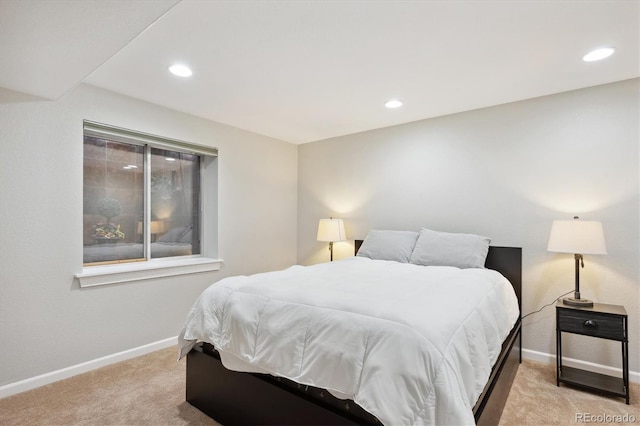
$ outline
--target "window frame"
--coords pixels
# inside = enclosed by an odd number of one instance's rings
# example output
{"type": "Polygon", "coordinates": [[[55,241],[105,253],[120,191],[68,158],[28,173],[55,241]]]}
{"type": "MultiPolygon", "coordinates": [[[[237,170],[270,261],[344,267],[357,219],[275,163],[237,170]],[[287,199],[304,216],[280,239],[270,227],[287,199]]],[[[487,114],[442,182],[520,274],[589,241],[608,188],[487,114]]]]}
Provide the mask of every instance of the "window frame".
{"type": "MultiPolygon", "coordinates": [[[[83,137],[88,136],[124,143],[182,152],[200,156],[200,235],[201,247],[200,254],[163,258],[150,258],[150,245],[145,243],[144,252],[147,259],[129,262],[124,261],[107,264],[83,264],[82,272],[74,274],[81,287],[88,287],[186,274],[219,270],[222,262],[217,256],[217,165],[218,149],[122,128],[83,119],[83,137]],[[215,217],[214,221],[205,222],[205,218],[215,217]],[[214,215],[210,210],[215,210],[214,215]],[[210,178],[215,175],[215,179],[210,178]]],[[[146,157],[144,174],[145,196],[144,205],[145,241],[149,241],[150,234],[149,225],[150,203],[148,179],[150,179],[150,163],[146,157]]],[[[150,149],[145,149],[145,157],[150,155],[150,149]]]]}

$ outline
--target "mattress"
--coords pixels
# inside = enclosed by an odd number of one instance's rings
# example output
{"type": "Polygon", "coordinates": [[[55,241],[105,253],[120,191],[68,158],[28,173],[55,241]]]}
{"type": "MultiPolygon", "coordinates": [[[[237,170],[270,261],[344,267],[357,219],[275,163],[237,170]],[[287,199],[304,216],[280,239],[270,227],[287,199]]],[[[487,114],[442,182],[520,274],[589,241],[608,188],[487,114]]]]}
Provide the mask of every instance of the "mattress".
{"type": "Polygon", "coordinates": [[[510,283],[495,270],[418,265],[356,257],[339,261],[305,267],[294,266],[282,271],[226,278],[210,286],[193,305],[179,339],[181,358],[200,340],[216,346],[225,367],[233,370],[267,373],[303,384],[326,389],[337,397],[351,399],[386,424],[474,424],[472,409],[489,377],[504,340],[519,316],[517,300],[510,283]]]}

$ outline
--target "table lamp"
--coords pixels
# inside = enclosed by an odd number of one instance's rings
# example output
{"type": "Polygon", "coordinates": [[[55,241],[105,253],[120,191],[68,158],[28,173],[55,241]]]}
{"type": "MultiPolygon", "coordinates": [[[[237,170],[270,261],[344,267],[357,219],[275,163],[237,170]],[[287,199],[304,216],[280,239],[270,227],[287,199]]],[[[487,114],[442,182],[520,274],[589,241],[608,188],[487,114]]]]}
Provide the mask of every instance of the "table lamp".
{"type": "Polygon", "coordinates": [[[547,250],[551,252],[566,253],[573,253],[575,261],[575,286],[574,297],[568,297],[563,299],[563,303],[567,305],[583,307],[588,307],[593,306],[593,301],[581,298],[580,291],[579,272],[580,266],[584,267],[583,254],[607,254],[603,232],[602,223],[598,221],[584,221],[575,216],[573,220],[559,220],[553,221],[547,250]]]}
{"type": "Polygon", "coordinates": [[[344,241],[346,238],[343,219],[334,219],[331,217],[328,219],[320,219],[317,234],[317,241],[329,242],[330,260],[333,261],[333,243],[337,241],[344,241]]]}

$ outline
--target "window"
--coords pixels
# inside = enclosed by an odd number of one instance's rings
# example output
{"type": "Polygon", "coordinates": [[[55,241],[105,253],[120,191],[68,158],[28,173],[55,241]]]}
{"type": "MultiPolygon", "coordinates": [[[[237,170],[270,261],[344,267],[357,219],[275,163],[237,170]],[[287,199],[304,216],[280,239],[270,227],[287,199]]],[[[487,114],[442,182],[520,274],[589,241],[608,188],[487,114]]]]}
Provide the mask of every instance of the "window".
{"type": "Polygon", "coordinates": [[[192,144],[85,121],[84,126],[83,266],[91,266],[151,261],[168,259],[201,257],[205,255],[216,257],[215,239],[217,218],[216,205],[216,165],[217,150],[192,144]],[[204,211],[210,221],[204,224],[204,211]]]}

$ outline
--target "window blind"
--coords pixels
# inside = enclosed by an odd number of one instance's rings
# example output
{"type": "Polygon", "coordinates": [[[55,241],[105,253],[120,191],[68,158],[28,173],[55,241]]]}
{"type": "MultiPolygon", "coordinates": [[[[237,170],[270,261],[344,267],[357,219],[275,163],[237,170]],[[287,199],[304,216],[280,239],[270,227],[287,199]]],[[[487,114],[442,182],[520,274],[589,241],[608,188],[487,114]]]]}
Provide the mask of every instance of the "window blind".
{"type": "Polygon", "coordinates": [[[219,152],[217,148],[200,145],[189,142],[158,136],[108,125],[87,120],[83,120],[84,135],[88,136],[115,141],[139,145],[148,145],[158,149],[178,150],[187,153],[210,156],[217,156],[219,152]]]}

